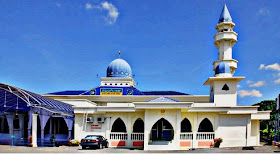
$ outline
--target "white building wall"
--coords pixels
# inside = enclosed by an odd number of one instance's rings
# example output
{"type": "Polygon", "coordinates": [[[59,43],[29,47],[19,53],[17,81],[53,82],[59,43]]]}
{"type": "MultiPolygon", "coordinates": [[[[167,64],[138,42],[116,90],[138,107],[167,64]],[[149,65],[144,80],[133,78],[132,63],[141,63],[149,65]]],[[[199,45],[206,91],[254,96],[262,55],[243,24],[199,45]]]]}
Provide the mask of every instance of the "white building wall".
{"type": "Polygon", "coordinates": [[[246,134],[247,128],[247,120],[249,115],[220,115],[219,120],[219,125],[217,130],[219,135],[215,137],[221,137],[223,140],[222,144],[221,142],[221,147],[231,147],[242,146],[246,146],[246,138],[247,132],[246,134]]]}
{"type": "Polygon", "coordinates": [[[237,82],[235,81],[216,81],[214,84],[214,100],[215,106],[237,106],[237,86],[236,88],[237,82]],[[229,88],[230,89],[226,91],[221,89],[226,83],[229,88]]]}
{"type": "Polygon", "coordinates": [[[111,144],[110,135],[113,123],[116,119],[121,118],[125,124],[128,135],[128,138],[125,142],[125,146],[123,147],[129,148],[133,147],[133,142],[130,137],[133,132],[133,125],[136,120],[140,117],[144,122],[144,131],[145,135],[144,142],[144,150],[155,150],[154,145],[149,145],[151,142],[150,138],[152,126],[159,120],[163,118],[170,122],[174,130],[174,138],[168,146],[161,146],[161,150],[177,150],[182,149],[181,144],[180,136],[181,130],[181,123],[186,117],[190,122],[192,126],[193,140],[191,140],[191,148],[202,148],[208,146],[202,146],[203,142],[213,142],[213,140],[205,141],[197,140],[196,135],[198,131],[199,126],[203,119],[208,118],[212,124],[215,134],[215,138],[221,137],[223,140],[220,147],[229,147],[250,146],[254,146],[259,145],[259,120],[251,120],[251,115],[229,115],[216,113],[206,112],[195,113],[193,112],[183,112],[179,109],[161,109],[155,109],[147,110],[139,112],[114,112],[103,114],[95,115],[97,114],[89,114],[88,117],[94,117],[95,119],[93,123],[85,123],[86,127],[83,131],[83,118],[84,114],[75,114],[75,139],[80,140],[87,135],[102,135],[109,140],[109,146],[113,146],[111,144]],[[104,123],[97,123],[97,117],[107,117],[104,123]],[[91,125],[99,125],[102,129],[91,129],[91,125]]]}

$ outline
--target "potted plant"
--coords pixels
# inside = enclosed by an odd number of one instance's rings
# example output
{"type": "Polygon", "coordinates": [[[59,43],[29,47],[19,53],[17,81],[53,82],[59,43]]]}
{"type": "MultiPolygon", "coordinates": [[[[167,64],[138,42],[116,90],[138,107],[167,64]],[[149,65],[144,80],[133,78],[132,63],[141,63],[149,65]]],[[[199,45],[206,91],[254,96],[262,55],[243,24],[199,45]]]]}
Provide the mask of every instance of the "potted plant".
{"type": "Polygon", "coordinates": [[[81,143],[77,140],[74,140],[74,139],[70,141],[72,147],[73,146],[79,146],[80,144],[81,143]]]}
{"type": "Polygon", "coordinates": [[[215,147],[219,148],[220,144],[221,142],[222,144],[223,140],[222,138],[215,138],[214,141],[214,147],[215,147]]]}

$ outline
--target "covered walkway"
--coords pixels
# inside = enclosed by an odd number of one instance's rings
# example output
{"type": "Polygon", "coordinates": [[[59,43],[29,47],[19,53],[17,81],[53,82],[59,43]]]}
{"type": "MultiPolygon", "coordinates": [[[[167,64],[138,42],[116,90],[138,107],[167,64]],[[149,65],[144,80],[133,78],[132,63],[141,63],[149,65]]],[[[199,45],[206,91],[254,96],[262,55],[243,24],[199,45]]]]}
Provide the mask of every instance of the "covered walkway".
{"type": "Polygon", "coordinates": [[[12,144],[12,138],[14,138],[14,144],[23,145],[27,145],[31,140],[32,135],[32,140],[33,146],[37,146],[37,139],[38,141],[38,145],[44,145],[44,143],[50,142],[50,138],[54,137],[56,141],[60,141],[61,142],[66,141],[73,136],[72,129],[73,131],[74,114],[72,106],[59,101],[54,100],[29,91],[18,88],[13,86],[0,83],[0,144],[12,144]]]}

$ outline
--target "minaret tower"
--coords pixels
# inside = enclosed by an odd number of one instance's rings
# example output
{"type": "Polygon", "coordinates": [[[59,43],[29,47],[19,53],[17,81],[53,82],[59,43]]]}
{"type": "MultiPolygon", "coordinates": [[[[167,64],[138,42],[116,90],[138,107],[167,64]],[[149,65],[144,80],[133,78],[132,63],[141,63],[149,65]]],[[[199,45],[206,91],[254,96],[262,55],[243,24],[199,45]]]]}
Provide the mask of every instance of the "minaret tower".
{"type": "Polygon", "coordinates": [[[238,61],[232,58],[232,46],[236,43],[237,39],[237,33],[233,31],[235,25],[232,21],[232,19],[226,5],[224,5],[222,12],[220,16],[219,21],[215,29],[219,32],[214,36],[214,45],[218,48],[219,52],[219,56],[218,60],[213,63],[214,67],[215,75],[214,77],[209,77],[207,81],[203,85],[210,85],[210,97],[209,102],[214,104],[215,106],[226,107],[233,107],[237,105],[237,84],[246,77],[233,77],[234,72],[237,68],[237,63],[238,61]]]}
{"type": "Polygon", "coordinates": [[[223,61],[227,63],[230,67],[231,74],[233,75],[235,71],[237,68],[237,63],[238,61],[232,58],[232,48],[236,42],[237,40],[237,33],[233,31],[233,29],[235,25],[232,21],[231,15],[230,14],[226,5],[224,5],[223,9],[220,16],[216,29],[218,33],[214,36],[214,43],[216,47],[219,51],[219,56],[218,60],[213,63],[214,67],[214,69],[213,67],[214,72],[219,63],[223,61]]]}

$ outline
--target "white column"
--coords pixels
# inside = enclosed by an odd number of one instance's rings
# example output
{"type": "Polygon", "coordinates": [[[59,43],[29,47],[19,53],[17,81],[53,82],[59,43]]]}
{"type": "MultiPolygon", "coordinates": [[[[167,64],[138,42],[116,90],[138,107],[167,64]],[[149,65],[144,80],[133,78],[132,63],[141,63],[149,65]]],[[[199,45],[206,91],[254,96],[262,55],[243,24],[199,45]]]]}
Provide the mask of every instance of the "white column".
{"type": "Polygon", "coordinates": [[[193,122],[194,120],[193,127],[193,141],[192,145],[193,143],[193,148],[198,148],[198,143],[196,139],[196,137],[198,129],[198,115],[196,114],[198,114],[197,112],[194,116],[193,122]]]}
{"type": "Polygon", "coordinates": [[[24,135],[24,115],[19,115],[19,123],[21,136],[23,139],[24,135]]]}
{"type": "Polygon", "coordinates": [[[260,143],[260,122],[261,121],[257,120],[257,133],[258,131],[257,138],[257,144],[259,147],[260,143]]]}
{"type": "MultiPolygon", "coordinates": [[[[109,142],[109,146],[111,146],[110,137],[111,130],[110,129],[111,118],[106,118],[106,122],[105,120],[106,124],[106,128],[105,133],[106,138],[109,142]]],[[[108,115],[107,114],[107,116],[108,116],[108,115]]]]}
{"type": "Polygon", "coordinates": [[[150,131],[148,125],[147,125],[149,120],[148,117],[149,119],[148,114],[148,110],[145,110],[145,116],[144,121],[145,119],[144,124],[144,150],[148,150],[148,145],[150,138],[150,131]]]}
{"type": "Polygon", "coordinates": [[[215,131],[214,129],[215,134],[215,138],[216,138],[220,137],[218,129],[219,125],[219,115],[216,115],[215,118],[215,131]]]}
{"type": "Polygon", "coordinates": [[[127,145],[125,146],[129,147],[133,147],[132,144],[131,137],[132,129],[131,118],[131,114],[129,113],[127,113],[127,127],[126,125],[127,129],[127,133],[128,135],[127,141],[127,145]]]}
{"type": "Polygon", "coordinates": [[[38,114],[32,114],[32,147],[37,147],[37,120],[38,114]]]}
{"type": "Polygon", "coordinates": [[[6,116],[9,128],[9,132],[10,136],[13,136],[14,134],[14,125],[13,127],[14,115],[13,114],[10,114],[6,115],[6,116]]]}
{"type": "Polygon", "coordinates": [[[247,137],[245,138],[247,138],[246,142],[246,146],[250,146],[250,142],[251,130],[251,115],[249,115],[247,121],[247,137]]]}
{"type": "Polygon", "coordinates": [[[180,148],[180,140],[181,126],[181,110],[177,110],[176,126],[175,134],[174,139],[175,137],[175,144],[177,145],[175,145],[177,150],[181,149],[180,148]]]}

